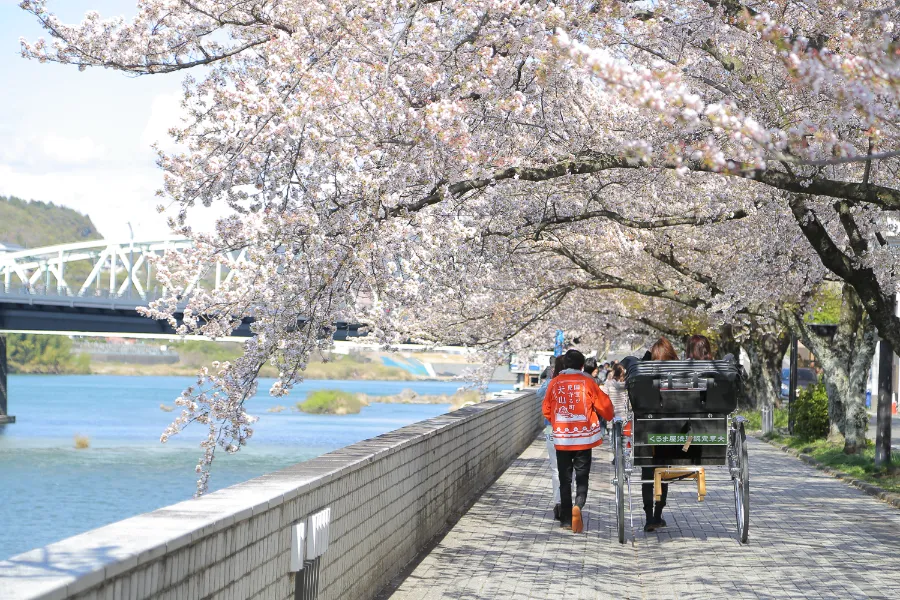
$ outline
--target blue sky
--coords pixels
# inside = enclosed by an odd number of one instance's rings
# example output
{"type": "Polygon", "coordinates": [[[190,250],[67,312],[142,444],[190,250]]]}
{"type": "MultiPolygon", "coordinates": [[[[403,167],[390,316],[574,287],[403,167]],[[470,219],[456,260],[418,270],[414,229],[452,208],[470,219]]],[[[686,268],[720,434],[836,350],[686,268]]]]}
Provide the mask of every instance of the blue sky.
{"type": "MultiPolygon", "coordinates": [[[[166,142],[166,130],[178,122],[181,74],[135,77],[108,70],[90,69],[80,73],[75,67],[27,61],[20,56],[19,37],[34,40],[45,35],[35,19],[17,7],[18,0],[0,0],[0,175],[0,194],[58,203],[90,215],[100,232],[109,239],[128,239],[127,221],[132,223],[136,237],[152,237],[168,234],[164,216],[155,212],[160,200],[153,195],[162,185],[162,173],[155,165],[155,156],[149,145],[155,140],[166,142]]],[[[103,17],[134,14],[137,0],[54,0],[49,6],[66,22],[80,22],[86,10],[98,10],[103,17]]],[[[201,213],[201,228],[207,228],[211,215],[201,213]]]]}

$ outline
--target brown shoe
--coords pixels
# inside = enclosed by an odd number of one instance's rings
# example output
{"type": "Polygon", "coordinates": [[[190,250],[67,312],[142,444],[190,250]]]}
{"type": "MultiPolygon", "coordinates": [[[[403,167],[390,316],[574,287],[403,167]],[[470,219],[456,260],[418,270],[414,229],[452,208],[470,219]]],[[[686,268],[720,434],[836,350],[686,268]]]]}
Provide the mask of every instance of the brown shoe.
{"type": "Polygon", "coordinates": [[[574,505],[572,511],[572,529],[573,533],[581,533],[583,530],[583,521],[580,506],[574,505]]]}

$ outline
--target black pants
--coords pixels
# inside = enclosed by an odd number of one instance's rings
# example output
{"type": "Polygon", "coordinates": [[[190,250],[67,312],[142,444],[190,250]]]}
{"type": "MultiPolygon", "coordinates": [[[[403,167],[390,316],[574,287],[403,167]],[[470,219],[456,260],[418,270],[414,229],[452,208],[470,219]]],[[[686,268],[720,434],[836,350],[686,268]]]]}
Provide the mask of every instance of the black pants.
{"type": "MultiPolygon", "coordinates": [[[[653,483],[644,483],[642,486],[642,494],[644,509],[645,513],[652,514],[654,507],[654,487],[653,483]]],[[[663,508],[665,508],[668,489],[668,483],[662,483],[661,488],[661,500],[656,503],[657,510],[661,512],[663,508]]],[[[653,480],[654,476],[654,467],[642,467],[642,473],[641,478],[645,480],[653,480]]]]}
{"type": "Polygon", "coordinates": [[[571,522],[573,501],[572,496],[573,469],[576,488],[575,504],[582,508],[586,501],[592,454],[592,449],[566,451],[557,449],[556,454],[560,485],[560,516],[563,523],[571,522]]]}

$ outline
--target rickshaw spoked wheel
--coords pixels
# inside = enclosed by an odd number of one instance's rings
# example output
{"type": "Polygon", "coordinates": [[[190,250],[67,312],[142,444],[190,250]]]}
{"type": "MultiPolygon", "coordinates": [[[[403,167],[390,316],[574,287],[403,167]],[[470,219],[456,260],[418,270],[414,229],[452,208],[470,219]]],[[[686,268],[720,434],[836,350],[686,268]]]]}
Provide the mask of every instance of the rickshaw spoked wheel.
{"type": "Polygon", "coordinates": [[[735,503],[735,511],[738,539],[741,544],[746,543],[748,539],[750,501],[749,462],[744,422],[737,422],[733,430],[732,449],[733,460],[737,463],[733,476],[735,503]]]}
{"type": "Polygon", "coordinates": [[[616,482],[615,487],[615,498],[617,529],[618,539],[620,543],[625,543],[625,519],[624,511],[625,465],[623,425],[622,421],[616,421],[613,425],[612,439],[613,439],[616,482]]]}

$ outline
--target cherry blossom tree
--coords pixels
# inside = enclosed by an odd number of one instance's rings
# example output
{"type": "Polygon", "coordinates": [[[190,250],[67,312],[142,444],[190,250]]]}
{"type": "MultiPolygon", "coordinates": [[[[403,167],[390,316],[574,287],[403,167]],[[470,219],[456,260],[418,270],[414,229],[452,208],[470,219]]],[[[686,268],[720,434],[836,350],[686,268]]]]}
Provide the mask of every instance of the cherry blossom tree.
{"type": "Polygon", "coordinates": [[[184,105],[191,118],[172,134],[187,150],[158,156],[165,178],[162,194],[181,208],[172,226],[195,239],[195,250],[159,264],[160,279],[172,293],[147,311],[153,318],[172,319],[176,307],[187,306],[179,331],[222,337],[250,315],[256,335],[236,362],[213,366],[179,401],[185,411],[163,437],[196,420],[209,427],[198,491],[203,492],[216,446],[235,452],[252,433],[252,418],[242,410],[261,366],[270,361],[281,373],[271,393],[284,395],[299,380],[312,352],[327,349],[334,321],[365,322],[385,344],[407,339],[454,341],[507,349],[527,346],[556,321],[588,324],[577,312],[613,293],[658,298],[712,314],[725,325],[740,314],[760,314],[812,289],[827,271],[852,287],[881,336],[900,348],[900,325],[890,301],[897,288],[896,250],[887,243],[900,196],[896,183],[898,67],[893,30],[900,8],[886,0],[743,3],[739,0],[586,1],[458,0],[232,0],[138,0],[136,17],[104,19],[92,11],[79,25],[62,24],[46,0],[23,0],[20,5],[43,24],[51,39],[21,42],[24,57],[144,75],[184,71],[184,105]],[[247,249],[231,280],[215,291],[193,285],[220,262],[225,249],[247,249]],[[210,234],[193,233],[190,214],[196,204],[225,203],[234,211],[210,234]]]}

